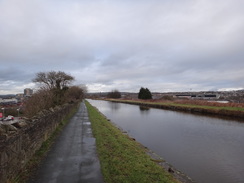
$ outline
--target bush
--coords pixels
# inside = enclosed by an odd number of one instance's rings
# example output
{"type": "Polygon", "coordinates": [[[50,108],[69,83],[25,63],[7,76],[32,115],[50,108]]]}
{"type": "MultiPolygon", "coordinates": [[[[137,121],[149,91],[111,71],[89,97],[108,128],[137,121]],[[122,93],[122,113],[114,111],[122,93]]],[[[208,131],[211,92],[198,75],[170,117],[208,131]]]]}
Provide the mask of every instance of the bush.
{"type": "Polygon", "coordinates": [[[114,91],[109,92],[107,96],[109,98],[121,98],[121,93],[117,90],[112,90],[114,91]]]}
{"type": "Polygon", "coordinates": [[[174,100],[173,96],[165,95],[160,99],[164,100],[168,100],[173,101],[174,100]]]}
{"type": "Polygon", "coordinates": [[[142,87],[139,92],[138,95],[138,99],[152,99],[152,95],[149,89],[148,88],[144,88],[142,87]]]}
{"type": "Polygon", "coordinates": [[[44,109],[48,109],[52,107],[54,107],[54,100],[53,102],[54,96],[52,91],[45,89],[41,89],[43,90],[38,90],[35,94],[31,95],[33,96],[25,102],[24,111],[25,116],[28,117],[32,117],[44,109]]]}
{"type": "Polygon", "coordinates": [[[70,102],[82,99],[83,97],[84,99],[84,93],[83,89],[77,86],[74,86],[70,87],[67,91],[64,96],[66,104],[68,102],[70,102]]]}
{"type": "Polygon", "coordinates": [[[71,86],[70,88],[69,84],[74,80],[74,77],[70,75],[60,71],[56,72],[57,71],[52,71],[48,72],[40,72],[36,74],[36,78],[32,80],[34,81],[32,82],[38,83],[41,85],[41,89],[36,92],[32,97],[25,102],[25,107],[24,109],[26,118],[27,117],[32,117],[38,113],[39,112],[45,109],[47,110],[51,108],[59,105],[63,105],[65,103],[73,102],[84,98],[84,94],[86,89],[83,86],[83,88],[76,86],[71,86]]]}
{"type": "Polygon", "coordinates": [[[56,90],[52,89],[50,90],[46,89],[42,89],[38,90],[35,94],[33,94],[31,98],[28,99],[25,103],[24,112],[26,117],[32,117],[38,113],[39,112],[45,109],[47,110],[58,105],[61,105],[65,103],[76,102],[74,101],[80,100],[84,98],[84,93],[82,88],[75,86],[73,86],[69,88],[68,87],[64,90],[62,90],[62,95],[59,95],[59,98],[57,98],[56,90]],[[57,99],[59,99],[59,101],[57,104],[57,99]]]}

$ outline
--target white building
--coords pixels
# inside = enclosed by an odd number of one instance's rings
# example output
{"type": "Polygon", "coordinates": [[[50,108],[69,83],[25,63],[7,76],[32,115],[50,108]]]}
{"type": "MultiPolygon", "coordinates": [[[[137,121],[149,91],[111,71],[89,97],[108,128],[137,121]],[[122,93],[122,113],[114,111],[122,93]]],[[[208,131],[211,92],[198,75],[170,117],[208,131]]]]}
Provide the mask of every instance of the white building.
{"type": "Polygon", "coordinates": [[[24,89],[24,96],[32,96],[33,92],[33,90],[29,88],[25,88],[27,89],[24,89]]]}
{"type": "Polygon", "coordinates": [[[17,104],[18,100],[15,98],[8,99],[4,99],[0,98],[0,104],[17,104]]]}

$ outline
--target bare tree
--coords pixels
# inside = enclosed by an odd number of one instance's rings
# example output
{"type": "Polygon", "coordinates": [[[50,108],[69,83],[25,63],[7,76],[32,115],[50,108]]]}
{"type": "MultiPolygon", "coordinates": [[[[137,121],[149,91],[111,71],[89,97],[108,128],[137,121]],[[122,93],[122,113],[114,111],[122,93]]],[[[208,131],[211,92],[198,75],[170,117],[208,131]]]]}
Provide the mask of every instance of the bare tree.
{"type": "Polygon", "coordinates": [[[36,78],[33,79],[33,82],[41,84],[41,88],[44,89],[46,89],[52,92],[54,97],[54,99],[53,100],[55,105],[59,105],[65,102],[64,95],[67,90],[68,90],[68,86],[74,79],[74,77],[65,73],[66,72],[58,71],[59,72],[53,71],[49,71],[51,72],[40,72],[36,74],[36,78]]]}
{"type": "Polygon", "coordinates": [[[85,92],[81,87],[75,86],[73,86],[69,88],[65,94],[65,102],[70,102],[83,99],[84,97],[85,92]]]}
{"type": "Polygon", "coordinates": [[[33,82],[41,84],[43,88],[46,88],[50,90],[53,89],[61,90],[68,86],[74,79],[74,77],[65,73],[66,72],[58,71],[59,72],[53,71],[49,71],[51,72],[41,72],[37,73],[35,79],[34,77],[33,82]]]}
{"type": "Polygon", "coordinates": [[[118,90],[114,89],[116,90],[112,90],[112,91],[108,93],[107,97],[110,98],[121,98],[121,94],[118,90]]]}
{"type": "Polygon", "coordinates": [[[75,86],[70,86],[71,82],[75,79],[72,76],[60,71],[56,72],[55,71],[52,71],[48,72],[40,72],[36,74],[36,76],[33,80],[33,82],[41,84],[41,88],[29,99],[25,102],[25,110],[24,112],[26,116],[31,117],[35,115],[39,112],[45,109],[48,109],[55,106],[64,104],[65,103],[72,103],[77,102],[83,99],[85,94],[87,91],[87,89],[85,85],[75,86]]]}

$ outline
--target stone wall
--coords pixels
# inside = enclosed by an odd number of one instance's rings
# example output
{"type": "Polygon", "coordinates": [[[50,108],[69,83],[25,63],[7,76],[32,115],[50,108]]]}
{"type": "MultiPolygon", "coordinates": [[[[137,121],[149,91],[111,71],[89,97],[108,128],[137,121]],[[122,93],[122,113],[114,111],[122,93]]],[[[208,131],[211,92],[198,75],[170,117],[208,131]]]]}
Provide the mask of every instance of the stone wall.
{"type": "Polygon", "coordinates": [[[43,111],[36,116],[31,119],[25,119],[17,123],[11,124],[13,125],[0,124],[0,182],[4,183],[14,177],[23,169],[26,164],[34,154],[41,146],[44,141],[51,135],[59,124],[71,111],[78,104],[67,104],[61,107],[58,107],[43,111]]]}

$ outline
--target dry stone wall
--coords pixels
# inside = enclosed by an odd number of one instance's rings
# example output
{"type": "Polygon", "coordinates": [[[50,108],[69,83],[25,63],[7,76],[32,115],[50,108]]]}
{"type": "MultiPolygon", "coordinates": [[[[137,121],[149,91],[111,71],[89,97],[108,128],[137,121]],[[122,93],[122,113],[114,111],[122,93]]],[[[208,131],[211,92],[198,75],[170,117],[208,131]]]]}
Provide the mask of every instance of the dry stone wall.
{"type": "Polygon", "coordinates": [[[23,169],[26,164],[34,154],[41,146],[44,141],[51,135],[62,120],[70,113],[72,109],[77,106],[77,102],[76,104],[67,104],[61,107],[60,106],[53,109],[43,111],[36,116],[31,119],[25,119],[17,123],[10,125],[0,124],[0,182],[2,183],[7,182],[14,177],[23,169]]]}

